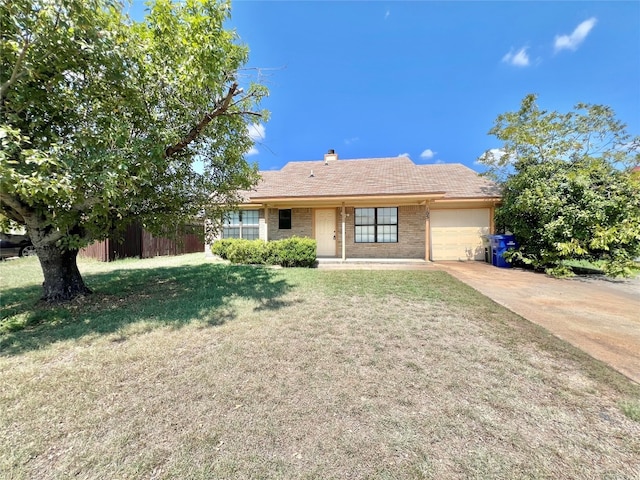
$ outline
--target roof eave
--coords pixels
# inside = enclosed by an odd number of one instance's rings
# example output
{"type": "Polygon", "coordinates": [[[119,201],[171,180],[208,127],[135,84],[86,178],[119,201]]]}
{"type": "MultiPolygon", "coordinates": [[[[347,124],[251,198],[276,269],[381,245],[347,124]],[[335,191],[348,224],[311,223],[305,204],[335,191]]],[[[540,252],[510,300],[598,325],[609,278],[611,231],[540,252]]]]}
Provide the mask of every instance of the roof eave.
{"type": "Polygon", "coordinates": [[[431,192],[427,193],[397,194],[340,195],[304,196],[277,196],[251,197],[244,205],[262,205],[266,204],[270,205],[297,206],[338,206],[344,203],[355,204],[386,203],[409,204],[419,204],[431,200],[444,198],[446,192],[431,192]]]}

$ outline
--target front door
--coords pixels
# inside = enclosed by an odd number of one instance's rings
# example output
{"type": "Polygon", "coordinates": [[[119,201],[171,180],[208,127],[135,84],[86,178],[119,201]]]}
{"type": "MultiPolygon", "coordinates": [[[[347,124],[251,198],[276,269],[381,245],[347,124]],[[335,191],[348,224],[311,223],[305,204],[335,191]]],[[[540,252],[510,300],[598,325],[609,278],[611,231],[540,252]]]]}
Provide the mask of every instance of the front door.
{"type": "Polygon", "coordinates": [[[336,254],[336,213],[335,209],[320,209],[315,211],[315,236],[317,243],[317,256],[334,257],[336,254]]]}

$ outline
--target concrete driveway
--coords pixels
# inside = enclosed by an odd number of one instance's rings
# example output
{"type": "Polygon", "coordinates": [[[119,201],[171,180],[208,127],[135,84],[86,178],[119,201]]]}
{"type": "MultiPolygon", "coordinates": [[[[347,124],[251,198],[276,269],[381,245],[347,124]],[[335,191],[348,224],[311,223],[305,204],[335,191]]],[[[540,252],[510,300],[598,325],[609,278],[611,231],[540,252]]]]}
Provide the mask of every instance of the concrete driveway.
{"type": "Polygon", "coordinates": [[[640,383],[640,279],[628,280],[608,280],[597,277],[555,279],[539,273],[517,269],[498,268],[482,262],[438,262],[433,265],[442,269],[510,310],[531,321],[542,326],[554,334],[614,368],[636,382],[640,383]]]}

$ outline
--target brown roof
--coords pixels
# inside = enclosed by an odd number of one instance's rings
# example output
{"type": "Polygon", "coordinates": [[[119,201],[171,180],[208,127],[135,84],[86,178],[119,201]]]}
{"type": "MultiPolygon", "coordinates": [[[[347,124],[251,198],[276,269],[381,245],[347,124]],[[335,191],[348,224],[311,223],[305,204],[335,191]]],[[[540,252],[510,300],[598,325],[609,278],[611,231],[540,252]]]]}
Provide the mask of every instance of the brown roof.
{"type": "Polygon", "coordinates": [[[423,170],[422,177],[428,182],[436,188],[446,191],[445,198],[467,198],[490,197],[501,197],[501,189],[496,183],[486,178],[481,176],[473,170],[459,163],[453,164],[444,164],[422,165],[416,167],[423,170]]]}
{"type": "Polygon", "coordinates": [[[323,161],[309,161],[289,162],[279,171],[261,171],[262,179],[254,189],[246,194],[251,200],[274,198],[363,196],[373,195],[444,194],[444,198],[463,198],[496,197],[501,196],[497,184],[479,176],[476,172],[461,164],[416,165],[408,157],[391,157],[391,158],[335,160],[327,164],[323,161]]]}

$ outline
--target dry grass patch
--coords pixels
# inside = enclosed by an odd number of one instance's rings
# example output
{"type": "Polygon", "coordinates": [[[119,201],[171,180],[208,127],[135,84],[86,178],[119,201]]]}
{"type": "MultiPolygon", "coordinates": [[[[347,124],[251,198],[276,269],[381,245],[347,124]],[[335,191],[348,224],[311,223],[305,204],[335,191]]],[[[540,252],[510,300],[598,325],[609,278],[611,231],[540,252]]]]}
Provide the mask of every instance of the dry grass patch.
{"type": "Polygon", "coordinates": [[[16,291],[32,287],[3,288],[12,300],[10,314],[36,315],[40,320],[23,330],[4,332],[0,360],[0,470],[6,478],[417,478],[637,478],[640,473],[640,424],[625,415],[623,405],[637,405],[640,389],[620,375],[478,294],[443,272],[276,270],[211,265],[196,255],[107,266],[90,264],[89,284],[97,291],[94,297],[52,314],[62,319],[55,326],[26,299],[17,302],[16,291]]]}

